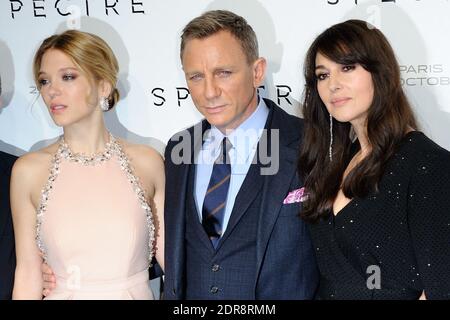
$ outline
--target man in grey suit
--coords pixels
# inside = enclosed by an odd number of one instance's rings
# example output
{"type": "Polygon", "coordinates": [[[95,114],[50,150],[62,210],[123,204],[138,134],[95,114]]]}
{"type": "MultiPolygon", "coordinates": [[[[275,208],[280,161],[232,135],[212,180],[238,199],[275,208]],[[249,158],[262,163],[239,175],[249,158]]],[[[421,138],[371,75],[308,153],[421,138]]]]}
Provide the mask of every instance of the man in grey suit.
{"type": "Polygon", "coordinates": [[[166,175],[165,226],[165,274],[164,297],[169,299],[311,299],[314,295],[318,279],[314,253],[307,228],[298,215],[300,206],[298,194],[302,185],[296,173],[296,161],[302,130],[302,120],[289,115],[270,100],[259,98],[257,89],[264,80],[266,61],[259,57],[256,35],[245,19],[229,11],[218,10],[207,12],[189,22],[183,30],[180,55],[188,87],[195,105],[205,118],[202,122],[173,136],[169,141],[165,153],[166,175]]]}

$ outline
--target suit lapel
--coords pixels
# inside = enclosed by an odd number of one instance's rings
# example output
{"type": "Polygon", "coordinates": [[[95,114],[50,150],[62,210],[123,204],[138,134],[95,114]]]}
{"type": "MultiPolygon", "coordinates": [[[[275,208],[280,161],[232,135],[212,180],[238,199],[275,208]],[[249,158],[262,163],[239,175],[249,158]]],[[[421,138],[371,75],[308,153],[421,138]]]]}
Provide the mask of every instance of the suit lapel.
{"type": "Polygon", "coordinates": [[[193,164],[190,166],[192,171],[192,180],[190,181],[192,184],[192,193],[187,196],[191,197],[192,205],[194,211],[192,212],[195,216],[195,221],[198,222],[195,226],[198,232],[196,234],[198,237],[200,242],[204,244],[209,251],[213,251],[215,250],[205,231],[203,227],[199,221],[199,216],[195,200],[195,191],[196,169],[196,163],[198,163],[198,157],[204,142],[205,132],[211,128],[210,124],[204,119],[201,123],[201,127],[197,125],[196,129],[194,141],[195,141],[193,149],[193,164]],[[201,132],[201,136],[199,136],[199,132],[201,132]]]}
{"type": "Polygon", "coordinates": [[[167,180],[166,185],[174,186],[174,190],[166,191],[166,201],[170,198],[174,207],[172,211],[174,213],[171,221],[172,225],[168,227],[171,231],[173,238],[174,244],[166,254],[172,257],[169,262],[173,264],[173,270],[176,292],[184,292],[185,259],[185,243],[186,221],[186,200],[189,195],[187,193],[189,182],[189,175],[190,169],[194,169],[194,157],[201,146],[203,141],[202,139],[203,133],[208,127],[206,121],[202,121],[190,130],[186,130],[186,135],[184,138],[189,139],[190,153],[189,158],[184,158],[190,162],[176,165],[171,161],[166,160],[169,164],[166,173],[167,180]]]}
{"type": "Polygon", "coordinates": [[[176,291],[179,292],[182,287],[184,271],[185,254],[184,245],[184,241],[186,217],[185,215],[186,207],[186,188],[188,181],[189,166],[185,164],[175,166],[173,165],[168,168],[172,172],[166,175],[171,178],[170,181],[165,182],[175,187],[174,192],[171,192],[170,198],[172,198],[174,208],[172,212],[174,213],[170,222],[173,225],[166,228],[172,230],[174,245],[171,246],[166,254],[172,257],[168,262],[168,263],[173,265],[173,271],[176,291]]]}
{"type": "Polygon", "coordinates": [[[195,186],[196,168],[193,164],[189,170],[189,176],[188,180],[189,186],[187,194],[188,199],[187,204],[188,202],[188,206],[186,209],[186,214],[191,216],[189,218],[195,231],[193,234],[197,238],[198,242],[203,244],[209,252],[214,252],[214,248],[199,219],[199,215],[196,204],[195,199],[195,186]]]}
{"type": "Polygon", "coordinates": [[[237,195],[228,224],[227,228],[218,245],[217,250],[219,250],[222,245],[226,240],[238,223],[250,205],[259,193],[259,191],[263,185],[264,177],[260,175],[260,170],[262,166],[258,163],[251,165],[242,185],[237,195]]]}
{"type": "MultiPolygon", "coordinates": [[[[296,164],[298,153],[301,126],[293,122],[285,112],[271,101],[266,99],[266,103],[271,109],[271,120],[268,124],[269,131],[272,135],[274,130],[278,130],[279,136],[279,167],[277,172],[273,175],[268,175],[264,176],[264,182],[262,188],[262,202],[260,208],[257,233],[256,254],[256,267],[255,290],[269,240],[281,210],[283,202],[289,191],[291,184],[297,173],[296,168],[296,164]]],[[[272,145],[268,143],[268,149],[272,145]]]]}
{"type": "MultiPolygon", "coordinates": [[[[217,250],[219,249],[229,236],[258,194],[263,184],[265,176],[261,175],[261,169],[264,167],[261,163],[259,157],[261,145],[268,145],[267,135],[263,134],[258,143],[256,153],[247,173],[243,183],[236,197],[235,202],[230,217],[226,230],[219,243],[217,250]]],[[[266,133],[271,125],[273,117],[274,109],[270,107],[268,118],[264,128],[266,133]]]]}
{"type": "Polygon", "coordinates": [[[280,148],[280,167],[278,173],[273,177],[266,176],[267,178],[263,186],[262,193],[264,195],[269,195],[263,197],[260,209],[260,214],[258,226],[256,248],[257,274],[259,274],[263,259],[272,230],[278,218],[284,200],[289,191],[292,180],[296,174],[296,168],[295,163],[297,154],[297,150],[285,146],[280,148]]]}

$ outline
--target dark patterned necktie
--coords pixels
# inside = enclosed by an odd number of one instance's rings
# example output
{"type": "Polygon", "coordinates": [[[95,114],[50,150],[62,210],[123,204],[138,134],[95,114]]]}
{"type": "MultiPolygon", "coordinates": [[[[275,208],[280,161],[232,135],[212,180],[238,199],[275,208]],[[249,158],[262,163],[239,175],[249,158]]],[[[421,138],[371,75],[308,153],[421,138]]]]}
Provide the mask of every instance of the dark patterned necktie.
{"type": "Polygon", "coordinates": [[[231,174],[231,168],[228,151],[231,147],[231,144],[227,138],[223,138],[221,151],[219,156],[214,163],[212,173],[204,200],[202,210],[202,224],[214,247],[217,248],[218,243],[223,231],[223,225],[225,209],[231,174]]]}

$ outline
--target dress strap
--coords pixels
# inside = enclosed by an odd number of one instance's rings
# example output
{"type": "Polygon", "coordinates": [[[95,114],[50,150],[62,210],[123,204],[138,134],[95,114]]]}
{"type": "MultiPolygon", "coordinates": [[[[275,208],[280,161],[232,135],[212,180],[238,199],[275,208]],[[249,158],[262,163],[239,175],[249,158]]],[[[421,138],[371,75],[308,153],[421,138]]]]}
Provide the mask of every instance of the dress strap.
{"type": "Polygon", "coordinates": [[[38,205],[37,212],[36,235],[36,242],[38,247],[42,254],[44,262],[47,263],[48,261],[47,251],[44,245],[42,240],[41,229],[44,215],[47,210],[47,206],[53,186],[54,182],[57,178],[60,171],[60,165],[62,157],[64,153],[64,147],[62,143],[63,140],[61,138],[58,148],[56,152],[53,156],[51,162],[49,171],[49,175],[46,183],[41,191],[41,195],[40,204],[38,205]]]}
{"type": "Polygon", "coordinates": [[[50,167],[48,180],[41,191],[41,198],[40,203],[37,209],[36,238],[36,242],[43,256],[44,262],[48,262],[47,251],[42,240],[41,230],[42,224],[53,187],[53,185],[57,178],[60,171],[60,164],[63,159],[71,162],[75,162],[84,165],[99,165],[110,159],[114,155],[117,157],[120,167],[125,173],[128,180],[131,184],[141,206],[145,210],[147,224],[149,235],[149,240],[148,244],[149,248],[149,266],[151,266],[151,262],[154,255],[155,229],[151,208],[147,201],[146,195],[139,182],[138,178],[134,173],[129,160],[116,138],[109,132],[110,141],[106,144],[104,151],[93,155],[86,155],[78,153],[73,153],[65,141],[63,136],[61,137],[57,151],[53,156],[50,167]]]}
{"type": "Polygon", "coordinates": [[[150,205],[148,204],[145,192],[141,186],[138,177],[134,173],[134,171],[127,156],[123,151],[119,143],[115,139],[112,146],[114,154],[116,154],[121,168],[125,173],[129,181],[132,185],[133,189],[136,194],[142,208],[145,210],[146,216],[147,225],[149,233],[149,239],[148,243],[149,251],[149,267],[153,266],[151,263],[154,255],[155,247],[154,248],[155,238],[155,230],[154,221],[150,205]]]}

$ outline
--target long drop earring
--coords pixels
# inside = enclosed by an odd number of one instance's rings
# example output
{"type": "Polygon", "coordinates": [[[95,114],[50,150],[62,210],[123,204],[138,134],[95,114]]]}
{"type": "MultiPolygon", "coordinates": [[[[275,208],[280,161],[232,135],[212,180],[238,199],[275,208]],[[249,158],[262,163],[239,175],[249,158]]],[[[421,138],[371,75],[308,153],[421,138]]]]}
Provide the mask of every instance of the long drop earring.
{"type": "Polygon", "coordinates": [[[329,152],[329,157],[331,163],[332,161],[332,155],[333,135],[333,118],[330,112],[330,135],[329,152]]]}

